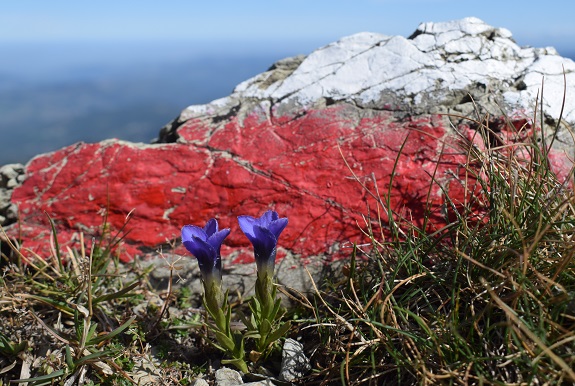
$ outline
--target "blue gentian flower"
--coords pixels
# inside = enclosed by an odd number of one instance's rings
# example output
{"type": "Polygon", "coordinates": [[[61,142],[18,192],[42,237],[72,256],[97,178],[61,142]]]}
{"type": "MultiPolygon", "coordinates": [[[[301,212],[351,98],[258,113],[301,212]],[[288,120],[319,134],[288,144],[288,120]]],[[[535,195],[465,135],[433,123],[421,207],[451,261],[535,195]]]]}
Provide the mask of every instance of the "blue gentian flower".
{"type": "Polygon", "coordinates": [[[222,278],[220,249],[223,242],[230,232],[228,228],[218,231],[218,224],[216,219],[210,219],[203,228],[193,225],[185,225],[181,231],[182,241],[187,250],[197,258],[202,277],[206,284],[215,280],[219,284],[222,278]]]}
{"type": "Polygon", "coordinates": [[[240,227],[252,244],[254,248],[254,252],[258,273],[258,277],[262,276],[273,276],[278,238],[288,223],[288,218],[280,218],[277,212],[269,210],[259,218],[255,218],[250,216],[239,216],[238,220],[240,227]]]}

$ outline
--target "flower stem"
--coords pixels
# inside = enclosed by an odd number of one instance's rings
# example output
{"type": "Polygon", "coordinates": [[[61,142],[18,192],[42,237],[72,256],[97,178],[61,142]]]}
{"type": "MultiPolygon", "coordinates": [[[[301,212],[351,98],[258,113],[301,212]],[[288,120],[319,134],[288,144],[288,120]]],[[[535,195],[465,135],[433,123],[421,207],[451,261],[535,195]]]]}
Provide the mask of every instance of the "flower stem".
{"type": "Polygon", "coordinates": [[[247,365],[244,359],[245,355],[244,346],[244,338],[242,334],[236,334],[231,332],[231,307],[228,301],[228,293],[222,294],[220,282],[213,281],[209,282],[205,281],[204,284],[205,291],[203,300],[204,306],[213,320],[215,324],[208,324],[209,329],[214,333],[218,344],[214,345],[233,359],[223,361],[223,363],[228,363],[233,365],[241,371],[247,374],[248,370],[247,365]]]}

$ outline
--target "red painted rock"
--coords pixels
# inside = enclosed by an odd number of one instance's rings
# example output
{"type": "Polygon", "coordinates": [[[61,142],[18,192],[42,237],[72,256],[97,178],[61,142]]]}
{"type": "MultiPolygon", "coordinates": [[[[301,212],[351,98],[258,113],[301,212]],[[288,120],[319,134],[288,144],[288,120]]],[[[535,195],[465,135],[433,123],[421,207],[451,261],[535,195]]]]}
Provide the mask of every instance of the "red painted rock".
{"type": "MultiPolygon", "coordinates": [[[[517,47],[508,31],[491,27],[474,17],[451,23],[424,24],[409,38],[360,33],[324,47],[307,56],[277,62],[271,69],[239,85],[231,96],[202,106],[191,106],[161,132],[160,143],[147,145],[111,140],[95,144],[80,144],[34,158],[25,168],[26,179],[10,192],[10,202],[19,208],[19,221],[6,228],[11,237],[22,236],[23,246],[43,254],[51,233],[46,212],[56,224],[61,245],[77,243],[80,233],[98,235],[105,217],[112,233],[122,228],[128,214],[131,218],[120,256],[125,261],[175,242],[184,223],[201,225],[215,216],[223,227],[233,228],[222,254],[238,262],[251,261],[248,242],[239,229],[237,215],[258,216],[270,207],[290,220],[280,240],[280,256],[290,253],[303,258],[349,252],[344,246],[364,240],[358,225],[364,224],[363,214],[377,215],[377,202],[372,195],[385,196],[390,187],[391,206],[420,225],[426,208],[434,211],[431,227],[443,224],[440,209],[444,199],[440,185],[456,184],[467,157],[456,146],[460,134],[478,143],[471,122],[460,116],[475,116],[473,98],[485,112],[500,111],[500,105],[508,109],[515,124],[525,123],[539,86],[542,64],[547,67],[546,87],[552,96],[544,100],[548,124],[558,120],[562,96],[551,93],[562,81],[562,64],[568,73],[568,82],[574,80],[575,65],[552,50],[517,47]]],[[[551,156],[557,171],[566,174],[574,144],[561,128],[551,156]]],[[[575,110],[566,110],[563,117],[567,122],[575,122],[575,110]]]]}

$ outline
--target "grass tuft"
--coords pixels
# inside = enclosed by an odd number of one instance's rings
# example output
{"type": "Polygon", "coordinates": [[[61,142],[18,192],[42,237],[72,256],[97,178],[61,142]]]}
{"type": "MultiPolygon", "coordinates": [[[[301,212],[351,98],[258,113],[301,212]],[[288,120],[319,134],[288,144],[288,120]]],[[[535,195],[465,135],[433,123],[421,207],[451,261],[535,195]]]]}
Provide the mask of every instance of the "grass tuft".
{"type": "Polygon", "coordinates": [[[444,192],[444,205],[440,208],[427,207],[424,227],[418,227],[408,218],[391,209],[389,196],[381,197],[378,191],[369,192],[376,202],[377,212],[365,220],[364,233],[371,239],[368,245],[355,246],[349,263],[344,269],[345,279],[330,284],[317,293],[314,325],[318,327],[316,339],[318,343],[315,374],[309,378],[308,383],[353,385],[442,384],[557,384],[575,382],[575,239],[575,197],[572,189],[554,173],[548,160],[548,145],[536,138],[546,137],[529,123],[517,128],[507,119],[495,130],[489,126],[489,118],[473,121],[485,144],[484,148],[478,147],[474,138],[461,137],[457,149],[468,157],[459,179],[447,186],[439,184],[433,172],[432,179],[444,192]],[[431,219],[440,215],[446,225],[430,233],[431,219]],[[456,200],[449,191],[462,192],[456,200]]]}

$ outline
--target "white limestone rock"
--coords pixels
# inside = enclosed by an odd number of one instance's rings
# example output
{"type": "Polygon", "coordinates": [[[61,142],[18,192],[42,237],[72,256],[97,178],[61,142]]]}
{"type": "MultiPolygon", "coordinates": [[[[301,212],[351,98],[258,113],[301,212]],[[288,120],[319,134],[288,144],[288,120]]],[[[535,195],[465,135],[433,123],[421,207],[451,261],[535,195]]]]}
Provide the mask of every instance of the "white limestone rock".
{"type": "Polygon", "coordinates": [[[301,379],[311,370],[310,360],[305,356],[303,345],[294,339],[288,338],[283,344],[281,370],[278,378],[281,380],[291,382],[301,379]]]}
{"type": "Polygon", "coordinates": [[[191,386],[209,386],[209,383],[205,380],[201,378],[197,378],[192,382],[191,386]]]}
{"type": "Polygon", "coordinates": [[[236,371],[229,368],[224,367],[219,369],[215,373],[215,380],[217,386],[234,386],[244,384],[240,373],[236,371]]]}
{"type": "MultiPolygon", "coordinates": [[[[560,57],[554,48],[541,48],[521,47],[515,43],[509,30],[491,26],[476,18],[472,18],[440,23],[422,23],[409,38],[365,32],[349,36],[314,51],[306,57],[287,59],[281,64],[238,85],[231,96],[217,100],[207,105],[188,107],[181,116],[186,119],[210,113],[228,111],[231,106],[266,101],[270,107],[279,111],[295,111],[311,108],[321,100],[329,99],[333,102],[352,102],[362,107],[384,109],[412,114],[434,113],[442,109],[457,106],[471,94],[475,99],[489,95],[491,112],[498,113],[500,106],[514,112],[528,113],[532,110],[544,79],[544,109],[551,118],[557,119],[560,114],[564,83],[563,70],[567,80],[567,101],[575,99],[575,64],[572,60],[560,57]]],[[[575,103],[566,104],[563,117],[567,122],[575,123],[575,103]]]]}
{"type": "MultiPolygon", "coordinates": [[[[277,116],[296,116],[311,110],[320,109],[330,104],[349,103],[359,108],[390,111],[398,120],[428,114],[442,114],[447,121],[448,114],[476,118],[476,107],[481,115],[500,116],[503,110],[510,118],[532,118],[536,101],[543,91],[542,107],[545,115],[545,134],[552,135],[559,117],[563,120],[553,144],[554,149],[573,153],[575,144],[569,127],[575,125],[575,62],[560,56],[553,47],[537,48],[519,46],[513,39],[509,29],[492,27],[479,19],[471,17],[455,21],[436,23],[422,23],[410,37],[390,36],[375,33],[365,32],[346,37],[318,49],[308,55],[285,59],[274,64],[269,70],[239,84],[230,96],[216,100],[206,105],[190,106],[183,111],[179,118],[161,130],[159,142],[177,141],[177,128],[189,119],[225,120],[234,117],[240,121],[249,114],[257,113],[262,120],[272,120],[277,116]],[[565,84],[565,97],[567,102],[561,115],[565,84]]],[[[470,122],[461,118],[456,124],[470,122]]]]}
{"type": "Polygon", "coordinates": [[[0,167],[0,226],[7,225],[16,221],[17,219],[17,207],[10,202],[12,195],[12,190],[16,187],[25,179],[24,168],[23,164],[8,164],[0,167]]]}

